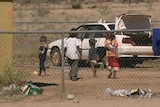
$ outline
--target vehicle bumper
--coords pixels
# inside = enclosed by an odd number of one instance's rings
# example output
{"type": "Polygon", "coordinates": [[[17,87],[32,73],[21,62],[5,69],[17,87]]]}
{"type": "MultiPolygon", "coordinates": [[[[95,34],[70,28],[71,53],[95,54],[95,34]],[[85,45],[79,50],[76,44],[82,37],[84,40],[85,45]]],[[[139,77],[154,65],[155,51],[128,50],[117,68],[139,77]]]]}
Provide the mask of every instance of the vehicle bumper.
{"type": "Polygon", "coordinates": [[[152,46],[123,46],[118,48],[118,53],[121,55],[133,55],[131,56],[136,55],[154,55],[152,48],[152,46]]]}

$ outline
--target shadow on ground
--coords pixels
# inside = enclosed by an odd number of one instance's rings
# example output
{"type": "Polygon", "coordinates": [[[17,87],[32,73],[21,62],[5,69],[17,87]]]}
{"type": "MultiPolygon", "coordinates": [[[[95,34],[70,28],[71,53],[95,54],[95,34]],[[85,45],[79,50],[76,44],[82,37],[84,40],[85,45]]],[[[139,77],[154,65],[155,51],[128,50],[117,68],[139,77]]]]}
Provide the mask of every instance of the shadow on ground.
{"type": "Polygon", "coordinates": [[[53,86],[58,86],[58,84],[52,83],[47,83],[35,82],[30,82],[28,83],[32,83],[32,84],[37,86],[40,87],[53,86]]]}

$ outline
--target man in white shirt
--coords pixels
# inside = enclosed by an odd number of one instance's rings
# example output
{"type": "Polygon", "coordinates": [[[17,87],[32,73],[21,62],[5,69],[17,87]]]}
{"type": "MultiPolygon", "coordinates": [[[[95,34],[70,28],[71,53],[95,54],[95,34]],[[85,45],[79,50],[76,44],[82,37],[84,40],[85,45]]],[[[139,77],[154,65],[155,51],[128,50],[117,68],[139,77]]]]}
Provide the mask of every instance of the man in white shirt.
{"type": "MultiPolygon", "coordinates": [[[[81,52],[80,51],[81,40],[77,38],[76,37],[77,34],[75,33],[70,33],[70,36],[66,39],[64,47],[65,47],[65,56],[67,57],[68,61],[69,64],[71,69],[69,75],[71,80],[73,81],[77,81],[78,79],[78,61],[80,57],[81,52]]],[[[76,29],[71,29],[71,31],[73,31],[76,29]]]]}

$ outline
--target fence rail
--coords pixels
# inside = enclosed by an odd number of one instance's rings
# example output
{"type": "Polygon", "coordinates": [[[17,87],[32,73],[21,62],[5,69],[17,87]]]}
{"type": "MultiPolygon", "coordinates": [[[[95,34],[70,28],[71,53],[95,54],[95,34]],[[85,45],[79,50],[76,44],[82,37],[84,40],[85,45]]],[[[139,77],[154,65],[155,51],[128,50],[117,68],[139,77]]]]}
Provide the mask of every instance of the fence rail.
{"type": "Polygon", "coordinates": [[[85,31],[0,31],[0,33],[5,34],[61,34],[76,33],[96,33],[101,32],[102,33],[113,32],[117,33],[122,32],[140,32],[147,31],[151,31],[154,29],[131,29],[129,30],[113,30],[109,31],[103,30],[99,30],[85,31]]]}
{"type": "MultiPolygon", "coordinates": [[[[72,22],[74,21],[70,22],[66,22],[60,21],[61,22],[56,21],[58,22],[16,22],[12,23],[14,24],[14,27],[15,31],[64,31],[64,28],[67,32],[68,31],[73,28],[75,28],[80,25],[82,24],[89,23],[93,23],[98,21],[92,21],[84,22],[86,21],[76,22],[78,21],[72,22]]],[[[160,28],[160,21],[152,21],[151,26],[151,28],[160,28]]]]}
{"type": "MultiPolygon", "coordinates": [[[[61,21],[57,22],[59,21],[53,22],[39,22],[41,21],[37,22],[28,22],[30,21],[26,22],[25,22],[16,21],[12,23],[16,23],[14,24],[18,23],[22,24],[20,23],[24,23],[28,24],[27,23],[33,24],[37,24],[41,23],[39,24],[50,23],[93,23],[98,21],[78,21],[80,22],[76,21],[67,21],[69,22],[65,21],[64,22],[62,21],[61,21]]],[[[160,21],[158,20],[154,20],[150,22],[152,23],[156,23],[156,22],[160,23],[160,21]]]]}

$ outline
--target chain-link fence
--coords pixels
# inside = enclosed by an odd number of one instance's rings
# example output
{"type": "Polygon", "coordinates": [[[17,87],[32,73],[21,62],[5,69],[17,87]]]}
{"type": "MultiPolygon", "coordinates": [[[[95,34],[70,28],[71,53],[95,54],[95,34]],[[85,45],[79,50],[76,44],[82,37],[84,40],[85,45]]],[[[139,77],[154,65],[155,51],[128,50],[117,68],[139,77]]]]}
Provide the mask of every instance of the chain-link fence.
{"type": "MultiPolygon", "coordinates": [[[[65,96],[69,94],[73,94],[80,99],[89,98],[106,98],[107,94],[105,89],[110,88],[115,90],[118,89],[124,89],[129,90],[141,88],[139,89],[151,89],[152,92],[156,94],[159,93],[159,89],[160,83],[159,84],[160,74],[159,70],[160,68],[159,63],[159,59],[153,56],[148,59],[147,57],[139,58],[135,56],[132,58],[125,58],[120,62],[122,66],[121,65],[120,69],[117,74],[118,79],[108,79],[109,70],[105,66],[105,51],[100,47],[99,54],[102,58],[96,66],[98,78],[93,78],[93,73],[90,66],[87,62],[87,55],[84,59],[86,58],[86,60],[80,61],[79,60],[78,76],[81,78],[77,81],[70,81],[69,74],[70,68],[64,56],[64,47],[65,37],[68,37],[68,33],[76,33],[74,32],[66,32],[62,31],[52,32],[48,31],[42,32],[0,32],[0,36],[5,38],[5,36],[13,36],[13,49],[12,54],[13,58],[13,65],[12,65],[14,69],[23,71],[27,75],[26,81],[30,81],[41,86],[44,90],[42,95],[35,98],[40,99],[51,99],[58,100],[65,96]],[[46,36],[49,43],[56,41],[52,48],[50,44],[51,51],[48,55],[46,62],[47,74],[46,76],[39,76],[34,74],[34,71],[39,71],[39,61],[38,57],[39,49],[40,44],[39,39],[42,34],[46,36]],[[56,61],[60,60],[60,65],[58,66],[53,65],[56,61]],[[133,66],[125,66],[127,65],[135,65],[133,66]],[[59,42],[55,40],[60,40],[59,42]]],[[[106,31],[92,31],[84,32],[78,32],[78,34],[94,33],[97,34],[102,33],[105,35],[100,38],[104,40],[100,42],[104,45],[106,31]]],[[[139,47],[140,48],[135,48],[134,47],[135,51],[144,50],[146,53],[148,48],[144,49],[139,47]]],[[[136,38],[141,41],[145,41],[146,39],[139,38],[137,35],[136,38]]],[[[10,48],[5,42],[5,50],[10,48]]],[[[86,41],[88,43],[89,38],[85,40],[83,37],[82,41],[86,41]]],[[[87,49],[89,50],[89,47],[82,50],[88,52],[87,49]]],[[[141,30],[135,30],[134,32],[143,31],[141,30]]],[[[150,44],[148,46],[152,47],[151,42],[150,44]]],[[[112,31],[117,33],[120,31],[112,31]]],[[[99,38],[95,38],[98,42],[99,38]]],[[[88,54],[84,52],[84,56],[88,54]]],[[[151,32],[153,30],[147,29],[151,32]]],[[[88,47],[85,44],[84,47],[88,47]]],[[[130,32],[132,31],[127,31],[130,32]]],[[[139,46],[134,46],[137,47],[139,46]]]]}

